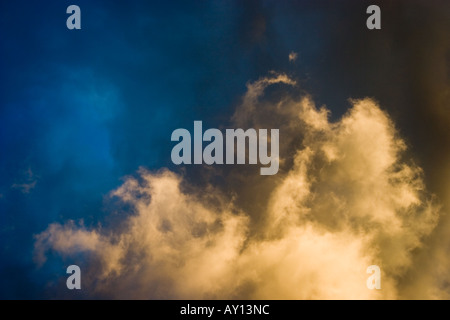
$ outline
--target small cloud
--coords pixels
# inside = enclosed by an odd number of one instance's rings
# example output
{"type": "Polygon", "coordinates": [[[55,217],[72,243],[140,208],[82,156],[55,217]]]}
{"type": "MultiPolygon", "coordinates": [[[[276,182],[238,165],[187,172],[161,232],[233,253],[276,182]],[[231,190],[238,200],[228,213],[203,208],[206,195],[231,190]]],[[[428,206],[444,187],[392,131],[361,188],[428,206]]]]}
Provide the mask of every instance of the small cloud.
{"type": "MultiPolygon", "coordinates": [[[[24,176],[21,180],[21,181],[12,185],[11,188],[20,190],[22,193],[26,194],[30,193],[31,190],[35,188],[37,182],[37,178],[38,178],[32,171],[30,167],[23,174],[24,176]]],[[[2,195],[0,195],[1,199],[2,195]]]]}
{"type": "Polygon", "coordinates": [[[291,62],[295,62],[298,56],[299,55],[295,52],[293,51],[289,53],[289,61],[291,62]]]}
{"type": "Polygon", "coordinates": [[[34,181],[30,183],[16,184],[16,183],[11,186],[14,189],[19,189],[22,193],[27,194],[35,187],[37,181],[34,181]]]}

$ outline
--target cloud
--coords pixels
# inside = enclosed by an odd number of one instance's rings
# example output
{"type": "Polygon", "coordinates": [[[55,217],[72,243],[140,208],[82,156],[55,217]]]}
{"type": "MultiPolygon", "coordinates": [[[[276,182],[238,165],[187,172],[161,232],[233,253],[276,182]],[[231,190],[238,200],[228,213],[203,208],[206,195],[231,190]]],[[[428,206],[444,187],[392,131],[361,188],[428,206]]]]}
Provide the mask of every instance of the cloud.
{"type": "Polygon", "coordinates": [[[192,195],[183,194],[180,189],[180,177],[166,170],[154,175],[142,168],[139,172],[141,182],[131,177],[118,189],[111,194],[133,206],[135,213],[124,220],[124,230],[118,233],[102,234],[95,230],[89,231],[72,223],[65,225],[53,224],[44,232],[37,236],[36,247],[36,258],[39,263],[45,262],[45,250],[50,248],[63,254],[70,254],[76,251],[82,251],[92,254],[101,267],[101,273],[98,277],[106,282],[94,290],[101,291],[116,290],[119,297],[125,298],[129,297],[178,298],[187,296],[200,298],[213,293],[219,294],[217,289],[228,286],[227,282],[230,277],[234,261],[237,257],[245,239],[246,227],[246,216],[232,213],[233,207],[221,206],[215,210],[210,208],[199,199],[192,195]],[[137,287],[131,296],[129,290],[117,291],[117,287],[137,287]]]}
{"type": "MultiPolygon", "coordinates": [[[[329,110],[324,106],[317,108],[309,95],[305,94],[299,98],[290,92],[298,90],[296,82],[285,75],[274,73],[247,85],[247,90],[232,119],[236,125],[244,127],[279,127],[282,170],[274,177],[246,177],[238,165],[232,168],[234,176],[241,175],[241,185],[231,197],[223,186],[210,184],[205,189],[198,188],[187,179],[166,169],[154,173],[141,167],[136,177],[128,177],[122,186],[109,195],[124,204],[122,223],[116,227],[88,229],[72,222],[64,224],[55,223],[36,236],[35,257],[37,263],[44,264],[50,250],[72,260],[81,254],[87,262],[84,272],[86,292],[91,296],[118,298],[177,298],[196,299],[211,298],[282,299],[389,299],[402,297],[401,281],[414,266],[412,257],[423,245],[423,238],[431,233],[437,222],[440,208],[423,184],[423,171],[406,155],[406,144],[399,136],[391,119],[373,99],[351,100],[348,112],[339,121],[329,122],[329,110]],[[374,263],[382,269],[382,290],[369,290],[366,286],[366,268],[374,263]],[[257,213],[250,213],[243,204],[248,193],[264,204],[257,213]],[[276,86],[280,90],[269,93],[267,88],[276,86]],[[265,187],[267,196],[258,191],[265,187]]],[[[421,285],[432,289],[432,281],[421,285]]]]}
{"type": "Polygon", "coordinates": [[[29,183],[24,183],[20,184],[14,183],[11,187],[14,189],[19,189],[22,193],[26,194],[30,193],[31,190],[34,189],[37,181],[33,181],[29,183]]]}
{"type": "Polygon", "coordinates": [[[21,191],[22,193],[26,194],[30,193],[31,190],[35,188],[37,181],[38,177],[32,172],[31,168],[29,168],[23,173],[23,177],[19,180],[22,182],[12,184],[11,187],[13,189],[17,189],[21,191]]]}
{"type": "Polygon", "coordinates": [[[288,57],[290,62],[295,62],[297,60],[298,54],[296,52],[292,51],[293,52],[290,52],[288,57]]]}
{"type": "Polygon", "coordinates": [[[242,104],[237,109],[232,117],[233,122],[237,125],[242,125],[246,123],[258,112],[256,108],[259,104],[258,98],[260,98],[267,86],[274,84],[280,84],[294,85],[297,83],[291,79],[285,74],[279,74],[272,72],[272,77],[266,77],[262,78],[255,82],[247,83],[247,91],[242,100],[242,104]]]}

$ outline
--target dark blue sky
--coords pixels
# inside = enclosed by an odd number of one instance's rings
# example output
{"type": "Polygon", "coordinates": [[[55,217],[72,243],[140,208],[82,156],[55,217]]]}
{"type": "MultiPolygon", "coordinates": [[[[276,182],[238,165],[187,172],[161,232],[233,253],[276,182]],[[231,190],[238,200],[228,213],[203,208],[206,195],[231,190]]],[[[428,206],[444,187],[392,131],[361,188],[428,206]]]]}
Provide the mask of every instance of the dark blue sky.
{"type": "MultiPolygon", "coordinates": [[[[18,2],[1,3],[1,30],[0,161],[1,263],[0,276],[2,280],[0,298],[44,298],[45,284],[61,271],[59,264],[47,264],[44,269],[37,270],[32,261],[33,235],[42,231],[51,222],[82,218],[88,226],[104,220],[103,197],[121,183],[120,177],[135,172],[139,166],[158,168],[170,165],[170,134],[177,127],[189,125],[195,119],[209,120],[212,125],[228,118],[236,98],[245,90],[245,82],[279,66],[256,67],[251,59],[256,55],[267,61],[276,60],[263,44],[249,43],[245,37],[252,38],[253,34],[242,35],[238,27],[245,22],[245,9],[232,2],[151,3],[147,1],[109,2],[78,1],[82,16],[82,30],[66,29],[66,9],[72,2],[62,1],[18,2]]],[[[279,60],[287,61],[287,50],[279,60]]]]}
{"type": "MultiPolygon", "coordinates": [[[[270,70],[285,72],[300,82],[300,87],[311,93],[318,104],[326,104],[337,118],[345,111],[350,97],[375,96],[394,118],[401,118],[410,99],[421,105],[412,105],[412,116],[399,125],[412,141],[421,140],[413,135],[415,125],[427,100],[418,102],[406,94],[415,84],[408,82],[409,66],[417,66],[418,59],[404,55],[422,34],[414,26],[408,13],[398,18],[399,6],[387,5],[383,27],[392,29],[375,34],[365,28],[367,2],[335,1],[299,1],[288,4],[275,1],[93,1],[18,1],[0,2],[0,298],[46,298],[46,286],[65,272],[57,258],[39,270],[32,261],[34,235],[45,229],[49,223],[83,219],[87,226],[103,223],[110,212],[103,202],[106,194],[121,184],[121,177],[134,173],[140,165],[152,169],[170,167],[171,131],[181,127],[191,128],[193,120],[202,120],[210,127],[226,126],[239,98],[246,91],[246,83],[267,75],[270,70]],[[68,30],[66,9],[71,3],[81,7],[81,30],[68,30]],[[287,56],[292,51],[299,53],[296,63],[290,63],[287,56]],[[398,19],[404,19],[403,28],[398,27],[398,19]],[[409,31],[412,39],[403,35],[409,31]]],[[[441,133],[423,129],[433,138],[441,133]]]]}

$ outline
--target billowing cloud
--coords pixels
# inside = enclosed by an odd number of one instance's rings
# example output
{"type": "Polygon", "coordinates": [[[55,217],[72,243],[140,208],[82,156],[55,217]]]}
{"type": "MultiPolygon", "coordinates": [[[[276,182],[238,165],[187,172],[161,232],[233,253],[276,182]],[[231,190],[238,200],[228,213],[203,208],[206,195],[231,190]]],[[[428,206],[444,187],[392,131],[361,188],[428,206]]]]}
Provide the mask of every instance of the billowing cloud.
{"type": "MultiPolygon", "coordinates": [[[[130,177],[110,195],[124,204],[122,223],[113,227],[88,229],[77,223],[53,224],[36,236],[35,257],[39,264],[45,263],[49,250],[66,257],[83,256],[86,261],[84,287],[88,295],[118,298],[163,298],[340,299],[402,298],[401,279],[413,268],[412,255],[421,249],[423,238],[431,233],[439,216],[439,206],[425,188],[422,170],[406,155],[406,144],[399,136],[391,119],[373,99],[351,100],[348,112],[336,122],[329,121],[329,111],[325,106],[317,108],[309,95],[303,93],[300,98],[292,91],[299,91],[295,81],[284,74],[274,74],[247,85],[248,89],[232,119],[237,127],[280,128],[280,153],[282,170],[274,177],[244,177],[249,172],[235,165],[227,179],[241,175],[243,183],[230,194],[221,186],[210,183],[206,190],[198,188],[185,177],[165,169],[155,173],[141,168],[136,177],[130,177]],[[382,290],[369,290],[366,286],[366,268],[374,264],[380,266],[382,273],[382,290]],[[255,199],[245,199],[247,194],[256,194],[264,205],[250,209],[244,204],[255,199]],[[266,94],[269,85],[273,91],[266,94]]],[[[420,286],[433,286],[432,281],[420,286]]]]}

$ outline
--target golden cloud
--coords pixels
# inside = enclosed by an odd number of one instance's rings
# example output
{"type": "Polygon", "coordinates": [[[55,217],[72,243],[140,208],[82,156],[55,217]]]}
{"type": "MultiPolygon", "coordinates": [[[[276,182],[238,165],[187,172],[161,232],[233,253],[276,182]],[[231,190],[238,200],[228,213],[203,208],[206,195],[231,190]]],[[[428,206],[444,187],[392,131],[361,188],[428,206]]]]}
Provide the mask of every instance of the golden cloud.
{"type": "MultiPolygon", "coordinates": [[[[43,264],[49,249],[65,256],[84,253],[90,263],[85,288],[94,295],[122,298],[226,299],[231,298],[258,299],[385,299],[402,298],[399,282],[412,267],[412,256],[422,245],[423,238],[431,233],[439,216],[439,207],[425,189],[422,170],[405,154],[406,146],[389,117],[373,99],[353,100],[347,113],[338,121],[330,122],[327,107],[317,108],[308,94],[297,100],[286,93],[281,95],[276,102],[264,100],[264,89],[276,83],[296,88],[296,82],[285,75],[275,74],[248,84],[248,90],[232,119],[236,125],[280,127],[281,162],[284,168],[275,178],[258,177],[258,183],[271,185],[264,210],[259,213],[262,223],[253,225],[252,216],[231,199],[227,198],[218,186],[209,186],[207,193],[192,186],[188,192],[181,186],[190,182],[166,169],[155,173],[141,168],[138,178],[128,177],[122,186],[110,194],[133,208],[124,217],[120,228],[89,230],[75,223],[53,224],[35,238],[36,261],[43,264]],[[366,268],[374,263],[382,269],[382,290],[369,290],[366,286],[366,268]]],[[[249,190],[256,193],[259,186],[249,186],[249,190]]],[[[431,281],[420,286],[433,286],[431,281]]]]}

